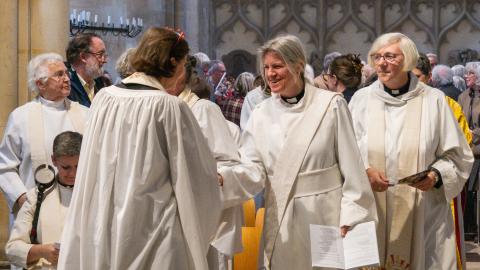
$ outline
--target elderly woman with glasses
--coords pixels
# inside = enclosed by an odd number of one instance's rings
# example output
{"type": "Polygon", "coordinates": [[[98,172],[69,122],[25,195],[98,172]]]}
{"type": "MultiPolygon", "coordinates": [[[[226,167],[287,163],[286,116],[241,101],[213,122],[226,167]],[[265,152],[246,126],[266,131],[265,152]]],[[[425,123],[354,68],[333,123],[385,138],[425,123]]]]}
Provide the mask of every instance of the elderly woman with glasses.
{"type": "Polygon", "coordinates": [[[381,268],[394,269],[406,267],[410,269],[456,269],[456,242],[450,202],[461,191],[470,171],[473,161],[472,153],[450,109],[442,92],[419,81],[411,70],[415,68],[419,56],[414,42],[403,33],[386,33],[375,40],[369,53],[369,64],[375,68],[379,79],[371,85],[357,91],[349,105],[352,115],[357,140],[372,189],[375,195],[379,220],[377,231],[381,268]],[[416,177],[406,178],[419,173],[416,177]]]}
{"type": "MultiPolygon", "coordinates": [[[[88,109],[76,102],[71,101],[67,98],[70,93],[70,81],[67,69],[60,55],[53,53],[45,53],[32,58],[28,66],[28,86],[36,97],[30,102],[15,109],[10,115],[4,131],[4,136],[0,146],[0,189],[4,192],[10,211],[16,214],[26,200],[26,192],[35,186],[34,172],[39,165],[52,164],[51,158],[53,141],[56,135],[64,131],[71,130],[82,133],[85,125],[88,109]]],[[[13,223],[13,214],[10,219],[13,223]]]]}
{"type": "Polygon", "coordinates": [[[313,269],[311,253],[310,224],[326,225],[336,227],[344,237],[348,230],[359,223],[376,220],[374,201],[356,143],[346,102],[340,95],[314,87],[309,79],[304,76],[306,59],[302,44],[296,36],[286,35],[271,39],[259,49],[260,67],[262,75],[272,92],[272,97],[259,104],[252,113],[244,131],[240,150],[242,163],[235,166],[221,168],[220,173],[224,180],[224,187],[246,180],[250,182],[238,196],[251,197],[265,187],[265,204],[266,212],[263,234],[265,245],[264,261],[268,269],[296,269],[300,270],[313,269]]]}
{"type": "Polygon", "coordinates": [[[222,207],[215,160],[199,127],[187,104],[167,92],[175,89],[178,80],[183,76],[189,47],[183,35],[171,29],[152,27],[144,34],[131,58],[132,67],[136,72],[122,80],[121,84],[102,89],[94,100],[84,140],[77,178],[76,192],[72,199],[69,216],[66,221],[59,261],[59,269],[174,269],[207,270],[206,252],[217,228],[222,207]]]}

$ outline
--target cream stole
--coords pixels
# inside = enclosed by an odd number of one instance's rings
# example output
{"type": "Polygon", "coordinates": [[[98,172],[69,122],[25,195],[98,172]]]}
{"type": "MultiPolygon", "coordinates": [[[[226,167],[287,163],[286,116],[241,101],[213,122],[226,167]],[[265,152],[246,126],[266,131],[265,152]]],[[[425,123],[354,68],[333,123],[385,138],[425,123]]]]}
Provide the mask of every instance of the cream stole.
{"type": "MultiPolygon", "coordinates": [[[[45,121],[43,115],[42,105],[40,101],[36,102],[29,102],[28,113],[29,125],[27,129],[28,139],[30,146],[33,173],[37,167],[43,164],[51,164],[48,154],[47,147],[53,147],[45,145],[45,121]]],[[[83,115],[79,103],[65,99],[65,106],[67,111],[67,115],[71,122],[76,132],[83,134],[86,120],[83,115]]]]}
{"type": "MultiPolygon", "coordinates": [[[[375,196],[379,221],[377,232],[379,247],[381,266],[390,269],[392,265],[400,263],[404,266],[410,265],[412,261],[411,246],[413,242],[414,214],[415,205],[418,198],[417,190],[407,185],[398,185],[394,187],[393,200],[387,200],[387,192],[374,192],[375,196]],[[389,216],[393,217],[390,229],[388,225],[389,216]],[[393,205],[387,204],[393,201],[393,205]]],[[[398,159],[398,168],[397,177],[402,178],[418,172],[418,164],[421,123],[420,119],[422,114],[423,90],[419,95],[407,101],[398,100],[399,106],[406,106],[406,113],[403,125],[401,140],[397,146],[401,149],[398,159]]],[[[370,166],[386,173],[385,148],[385,102],[375,97],[375,93],[371,93],[368,106],[368,159],[370,166]]],[[[375,84],[374,86],[382,87],[383,86],[375,84]]],[[[375,89],[372,91],[377,91],[380,89],[375,89]]]]}
{"type": "Polygon", "coordinates": [[[294,194],[292,194],[298,175],[300,169],[307,152],[308,148],[326,113],[334,96],[338,94],[324,90],[318,89],[306,83],[304,100],[306,108],[301,120],[293,127],[288,132],[286,140],[277,160],[274,169],[274,174],[273,179],[266,181],[265,194],[265,201],[266,207],[264,233],[266,259],[270,262],[274,249],[275,242],[287,208],[294,194]]]}
{"type": "Polygon", "coordinates": [[[199,98],[196,94],[192,92],[190,88],[186,87],[180,94],[178,97],[186,103],[190,107],[188,108],[192,108],[195,103],[199,100],[199,98]]]}

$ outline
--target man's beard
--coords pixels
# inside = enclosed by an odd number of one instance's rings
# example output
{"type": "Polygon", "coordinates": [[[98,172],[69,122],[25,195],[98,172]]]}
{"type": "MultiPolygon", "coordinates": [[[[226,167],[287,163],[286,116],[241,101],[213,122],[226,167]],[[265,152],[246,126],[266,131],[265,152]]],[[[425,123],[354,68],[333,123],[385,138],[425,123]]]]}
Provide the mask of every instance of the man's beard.
{"type": "Polygon", "coordinates": [[[104,73],[103,68],[99,67],[98,64],[89,64],[87,63],[85,70],[88,76],[94,79],[101,77],[104,73]]]}

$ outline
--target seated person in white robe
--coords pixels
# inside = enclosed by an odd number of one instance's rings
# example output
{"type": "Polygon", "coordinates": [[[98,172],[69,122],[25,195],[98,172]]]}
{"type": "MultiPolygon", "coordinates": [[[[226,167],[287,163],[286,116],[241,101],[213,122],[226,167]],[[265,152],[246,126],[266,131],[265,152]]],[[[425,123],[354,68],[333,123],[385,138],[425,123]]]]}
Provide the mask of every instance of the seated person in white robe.
{"type": "Polygon", "coordinates": [[[442,92],[419,81],[411,70],[415,68],[419,56],[414,42],[402,33],[388,33],[377,38],[370,49],[368,63],[377,70],[378,80],[369,86],[357,91],[349,103],[358,144],[376,201],[379,220],[377,235],[381,265],[382,269],[426,269],[457,269],[455,235],[454,224],[450,208],[450,201],[458,195],[467,179],[473,163],[472,153],[442,92]],[[427,173],[424,177],[420,177],[418,182],[410,184],[397,184],[398,180],[423,171],[427,173]]]}
{"type": "Polygon", "coordinates": [[[219,168],[224,187],[244,179],[257,184],[238,191],[237,196],[253,196],[265,186],[265,204],[266,212],[263,234],[265,245],[265,265],[269,270],[294,269],[301,270],[312,269],[311,246],[309,235],[310,224],[334,226],[341,229],[342,235],[346,235],[348,230],[360,222],[376,221],[376,214],[374,200],[356,143],[347,103],[339,94],[316,88],[304,76],[306,57],[300,40],[294,36],[289,35],[278,37],[267,42],[259,51],[262,74],[272,93],[272,97],[262,102],[253,112],[242,135],[240,152],[242,164],[236,166],[219,168]]]}
{"type": "Polygon", "coordinates": [[[58,135],[54,140],[52,160],[54,165],[58,171],[55,178],[50,181],[30,190],[27,194],[27,200],[19,211],[8,241],[6,245],[6,254],[11,264],[19,267],[37,269],[55,269],[58,259],[61,235],[63,228],[64,221],[70,202],[73,190],[78,163],[82,139],[82,135],[76,132],[66,131],[58,135]],[[42,201],[38,202],[39,189],[42,196],[42,201]]]}
{"type": "Polygon", "coordinates": [[[64,131],[70,130],[82,133],[86,119],[88,108],[66,99],[70,92],[70,82],[67,70],[60,55],[52,53],[47,53],[36,56],[29,62],[28,71],[28,84],[31,91],[38,96],[33,100],[15,109],[10,115],[4,132],[4,136],[0,146],[0,189],[4,192],[10,210],[18,211],[26,199],[26,192],[36,186],[32,172],[41,164],[52,164],[50,158],[52,154],[52,144],[55,136],[64,131]]]}
{"type": "Polygon", "coordinates": [[[105,88],[97,94],[90,109],[91,115],[86,128],[77,177],[77,182],[63,234],[58,269],[72,270],[79,269],[99,270],[110,269],[153,269],[208,270],[206,255],[210,243],[216,232],[222,206],[215,161],[195,118],[187,105],[178,98],[166,93],[173,88],[184,72],[188,46],[183,34],[166,28],[152,27],[145,32],[131,58],[131,64],[136,72],[122,80],[121,84],[105,88]]]}

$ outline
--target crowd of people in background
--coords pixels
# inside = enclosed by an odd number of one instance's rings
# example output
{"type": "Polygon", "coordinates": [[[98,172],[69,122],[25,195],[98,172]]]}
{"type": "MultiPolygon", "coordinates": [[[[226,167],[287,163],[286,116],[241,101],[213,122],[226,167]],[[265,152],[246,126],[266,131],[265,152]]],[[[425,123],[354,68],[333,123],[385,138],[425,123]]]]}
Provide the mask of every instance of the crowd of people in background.
{"type": "Polygon", "coordinates": [[[480,160],[480,61],[450,66],[439,63],[436,54],[418,52],[413,40],[400,33],[387,33],[377,38],[366,56],[345,52],[331,52],[325,56],[321,73],[317,74],[308,63],[301,39],[291,35],[282,35],[268,41],[258,49],[259,73],[241,72],[236,78],[221,60],[211,59],[203,52],[191,53],[184,32],[154,27],[144,33],[136,48],[127,49],[116,61],[115,69],[119,77],[114,84],[103,66],[108,60],[108,48],[100,36],[93,33],[82,33],[72,37],[66,47],[66,61],[54,53],[41,54],[31,60],[28,67],[28,86],[37,97],[11,112],[0,148],[0,188],[6,196],[11,213],[10,236],[6,251],[10,262],[20,269],[34,266],[55,269],[231,269],[233,256],[242,250],[242,203],[254,197],[257,207],[266,207],[260,264],[267,269],[313,269],[310,246],[309,224],[337,226],[343,237],[358,224],[371,221],[376,222],[380,264],[377,269],[465,269],[464,241],[475,237],[478,228],[476,208],[480,160]],[[398,184],[398,179],[425,172],[420,181],[407,185],[398,184]],[[52,180],[43,183],[44,176],[53,175],[52,180]]]}

